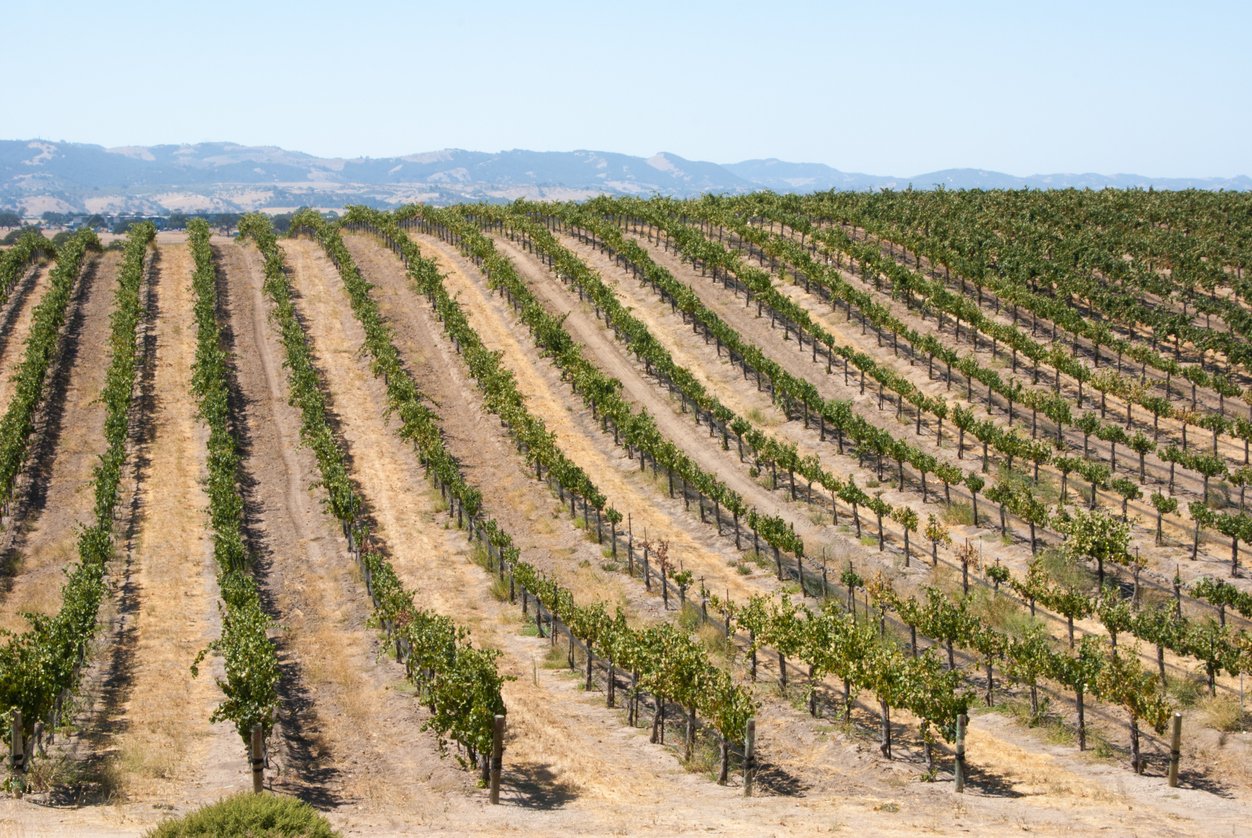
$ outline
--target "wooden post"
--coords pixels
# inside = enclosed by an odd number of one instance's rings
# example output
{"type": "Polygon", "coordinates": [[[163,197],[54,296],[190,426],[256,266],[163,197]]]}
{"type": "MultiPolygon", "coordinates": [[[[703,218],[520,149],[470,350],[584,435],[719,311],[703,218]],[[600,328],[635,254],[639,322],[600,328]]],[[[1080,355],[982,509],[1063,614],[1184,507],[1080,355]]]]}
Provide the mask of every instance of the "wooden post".
{"type": "Polygon", "coordinates": [[[11,763],[15,778],[15,796],[20,799],[23,793],[24,786],[25,760],[25,749],[23,739],[22,714],[20,710],[15,709],[12,716],[11,739],[11,763]]]}
{"type": "Polygon", "coordinates": [[[258,724],[254,724],[251,729],[250,744],[250,761],[252,773],[252,784],[254,793],[260,793],[263,789],[263,779],[264,763],[262,727],[258,724]]]}
{"type": "Polygon", "coordinates": [[[1181,733],[1182,717],[1181,712],[1174,712],[1172,719],[1171,746],[1168,774],[1168,786],[1175,789],[1178,785],[1178,775],[1180,759],[1181,733]]]}
{"type": "Polygon", "coordinates": [[[753,781],[755,772],[755,717],[748,719],[746,724],[745,737],[744,768],[744,797],[751,797],[753,781]]]}
{"type": "Polygon", "coordinates": [[[634,570],[633,535],[633,518],[632,513],[628,513],[628,531],[627,535],[628,567],[628,575],[633,576],[634,570]]]}
{"type": "Polygon", "coordinates": [[[966,780],[966,766],[965,743],[966,729],[969,717],[965,714],[960,714],[957,719],[956,738],[956,747],[954,767],[955,791],[963,794],[966,780]]]}
{"type": "Polygon", "coordinates": [[[506,722],[505,715],[496,714],[493,720],[493,731],[490,770],[489,800],[492,805],[499,805],[499,790],[502,767],[503,744],[506,722]]]}

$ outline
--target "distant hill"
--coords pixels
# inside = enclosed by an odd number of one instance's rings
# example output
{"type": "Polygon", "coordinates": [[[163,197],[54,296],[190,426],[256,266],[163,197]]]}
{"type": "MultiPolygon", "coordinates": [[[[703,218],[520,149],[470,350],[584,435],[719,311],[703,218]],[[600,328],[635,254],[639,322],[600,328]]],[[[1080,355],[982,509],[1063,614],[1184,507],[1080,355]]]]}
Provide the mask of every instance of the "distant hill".
{"type": "Polygon", "coordinates": [[[221,143],[108,148],[98,145],[30,140],[0,140],[0,208],[19,209],[31,217],[47,211],[156,214],[174,211],[228,211],[293,208],[299,206],[338,207],[355,202],[384,207],[417,201],[448,203],[470,200],[508,201],[518,198],[579,199],[601,194],[687,197],[710,192],[735,194],[764,189],[786,192],[920,188],[1075,188],[1134,187],[1252,190],[1252,178],[1156,179],[1135,175],[1061,174],[1020,177],[984,170],[952,169],[902,178],[843,172],[825,165],[768,159],[722,164],[689,160],[664,152],[645,158],[600,151],[542,152],[519,150],[490,153],[452,149],[392,158],[323,158],[278,148],[221,143]]]}

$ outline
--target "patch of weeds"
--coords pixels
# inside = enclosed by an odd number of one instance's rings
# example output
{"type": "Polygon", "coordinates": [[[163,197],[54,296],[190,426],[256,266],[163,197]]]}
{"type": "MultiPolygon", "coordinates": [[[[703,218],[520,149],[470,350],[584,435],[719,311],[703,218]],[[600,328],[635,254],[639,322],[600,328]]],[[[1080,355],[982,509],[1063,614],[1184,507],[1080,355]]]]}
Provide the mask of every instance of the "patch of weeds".
{"type": "Polygon", "coordinates": [[[568,661],[566,645],[558,640],[557,644],[549,646],[543,659],[540,664],[543,668],[555,670],[560,669],[568,669],[568,661]]]}
{"type": "Polygon", "coordinates": [[[1049,716],[1040,719],[1035,726],[1043,730],[1045,741],[1054,744],[1072,746],[1076,743],[1077,737],[1076,732],[1067,726],[1056,717],[1049,716]]]}
{"type": "Polygon", "coordinates": [[[1035,487],[1035,495],[1047,505],[1052,506],[1056,505],[1059,501],[1060,496],[1059,487],[1059,481],[1046,474],[1041,474],[1039,481],[1031,480],[1035,487]]]}
{"type": "Polygon", "coordinates": [[[621,565],[614,561],[608,561],[601,563],[601,569],[608,573],[615,573],[621,570],[621,565]]]}
{"type": "Polygon", "coordinates": [[[997,598],[1008,603],[1008,607],[1002,612],[997,608],[988,610],[986,618],[991,624],[1013,637],[1023,638],[1032,629],[1046,625],[1042,618],[1030,616],[1028,609],[1020,607],[1010,598],[1002,594],[997,598]]]}
{"type": "Polygon", "coordinates": [[[723,631],[712,625],[704,624],[696,630],[696,638],[711,656],[729,663],[735,659],[738,648],[726,635],[723,631]]]}
{"type": "Polygon", "coordinates": [[[508,600],[509,596],[509,585],[508,580],[493,574],[490,589],[490,593],[497,601],[504,602],[508,600]]]}
{"type": "Polygon", "coordinates": [[[161,823],[148,834],[160,838],[193,835],[252,835],[328,837],[338,834],[324,817],[308,804],[284,795],[240,793],[192,812],[182,818],[161,823]]]}
{"type": "Polygon", "coordinates": [[[949,506],[943,511],[942,516],[944,522],[953,525],[973,525],[974,521],[972,504],[963,502],[956,502],[949,506]]]}
{"type": "Polygon", "coordinates": [[[1111,743],[1098,731],[1088,728],[1087,733],[1088,745],[1088,749],[1094,753],[1097,758],[1104,759],[1113,759],[1116,755],[1115,750],[1111,743]]]}
{"type": "Polygon", "coordinates": [[[734,566],[736,570],[740,575],[745,576],[752,574],[752,567],[747,563],[739,560],[734,566]]]}
{"type": "Polygon", "coordinates": [[[746,414],[747,418],[756,425],[765,425],[771,423],[770,417],[761,409],[756,407],[751,407],[746,414]]]}
{"type": "Polygon", "coordinates": [[[1049,698],[1041,695],[1039,699],[1039,713],[1032,713],[1029,701],[1023,698],[1009,697],[1001,697],[991,708],[982,707],[985,712],[1001,714],[1013,719],[1024,728],[1043,728],[1048,739],[1067,743],[1074,741],[1074,734],[1064,724],[1061,719],[1050,712],[1051,704],[1049,698]],[[1055,732],[1050,729],[1054,726],[1059,727],[1055,732]]]}
{"type": "Polygon", "coordinates": [[[398,680],[392,685],[391,689],[400,695],[412,696],[417,694],[417,687],[411,681],[405,680],[398,680]]]}
{"type": "Polygon", "coordinates": [[[677,620],[679,627],[684,631],[690,633],[694,631],[704,623],[701,613],[698,607],[690,602],[686,602],[681,607],[677,620]]]}
{"type": "Polygon", "coordinates": [[[473,563],[486,570],[492,571],[492,561],[485,545],[481,542],[475,542],[471,552],[471,559],[473,563]]]}
{"type": "Polygon", "coordinates": [[[717,744],[705,737],[697,737],[692,752],[691,758],[685,765],[687,770],[707,776],[710,780],[715,780],[720,770],[720,756],[717,744]]]}
{"type": "Polygon", "coordinates": [[[1181,676],[1167,676],[1166,683],[1166,692],[1175,699],[1181,707],[1188,708],[1196,706],[1205,695],[1207,688],[1205,680],[1197,675],[1185,674],[1181,676]]]}
{"type": "Polygon", "coordinates": [[[1061,587],[1084,591],[1094,591],[1096,574],[1059,547],[1053,546],[1045,549],[1038,554],[1038,561],[1049,578],[1061,587]]]}
{"type": "Polygon", "coordinates": [[[970,606],[972,613],[980,618],[985,624],[1000,630],[1006,630],[1011,626],[1018,627],[1020,619],[1030,620],[1028,612],[1022,609],[1017,602],[1004,594],[997,594],[989,588],[972,587],[970,597],[970,606]]]}
{"type": "Polygon", "coordinates": [[[749,552],[744,554],[745,559],[760,569],[765,569],[771,566],[771,560],[763,553],[758,554],[753,552],[749,552]]]}
{"type": "MultiPolygon", "coordinates": [[[[111,759],[98,766],[73,758],[67,753],[55,750],[36,758],[30,763],[30,771],[24,776],[24,787],[27,792],[65,792],[81,802],[107,802],[115,797],[119,781],[117,768],[111,759]]],[[[160,755],[153,754],[152,759],[160,760],[160,755]]],[[[155,773],[159,776],[166,774],[163,770],[155,773]]]]}
{"type": "Polygon", "coordinates": [[[1207,725],[1223,733],[1237,732],[1247,729],[1247,715],[1240,706],[1239,700],[1235,696],[1221,695],[1221,696],[1205,698],[1199,703],[1199,709],[1207,725]]]}
{"type": "Polygon", "coordinates": [[[591,567],[591,562],[587,559],[583,559],[578,562],[578,567],[584,569],[591,567]]]}

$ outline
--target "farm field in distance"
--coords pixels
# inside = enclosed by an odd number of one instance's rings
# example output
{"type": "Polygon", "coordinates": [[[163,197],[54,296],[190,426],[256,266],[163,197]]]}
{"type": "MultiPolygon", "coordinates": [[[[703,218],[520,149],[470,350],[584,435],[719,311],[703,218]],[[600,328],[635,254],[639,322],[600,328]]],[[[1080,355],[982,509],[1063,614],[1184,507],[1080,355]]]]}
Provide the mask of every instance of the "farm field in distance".
{"type": "Polygon", "coordinates": [[[1252,461],[1252,197],[1243,192],[1096,191],[924,191],[536,202],[297,212],[282,235],[265,215],[247,215],[236,230],[133,228],[124,236],[14,234],[0,256],[0,709],[6,753],[0,834],[134,834],[254,785],[309,802],[345,834],[893,834],[1147,832],[1159,835],[1240,835],[1252,814],[1252,751],[1243,679],[1252,669],[1252,461]]]}

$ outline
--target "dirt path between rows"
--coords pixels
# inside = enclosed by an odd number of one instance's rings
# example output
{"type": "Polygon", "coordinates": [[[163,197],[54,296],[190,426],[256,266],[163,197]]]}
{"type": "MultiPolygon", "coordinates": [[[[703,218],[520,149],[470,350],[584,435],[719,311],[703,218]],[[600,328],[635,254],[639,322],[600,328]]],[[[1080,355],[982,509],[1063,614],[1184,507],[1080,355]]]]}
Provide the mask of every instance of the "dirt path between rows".
{"type": "MultiPolygon", "coordinates": [[[[965,293],[976,284],[966,278],[965,285],[966,291],[962,292],[962,276],[957,272],[943,273],[937,270],[928,257],[918,258],[916,252],[858,227],[839,224],[845,234],[858,241],[876,246],[884,257],[943,284],[954,292],[965,293]]],[[[1009,306],[1001,302],[997,309],[992,307],[998,295],[992,290],[984,288],[982,294],[984,314],[1006,325],[1013,325],[1009,306]]],[[[1124,339],[1150,346],[1150,334],[1140,333],[1138,325],[1129,328],[1133,335],[1129,334],[1126,324],[1117,324],[1113,331],[1124,339]]],[[[1220,400],[1217,393],[1209,388],[1198,388],[1200,406],[1207,409],[1215,409],[1220,400]]],[[[1083,361],[1090,367],[1094,364],[1095,348],[1093,343],[1088,337],[1079,337],[1078,341],[1083,361]]],[[[1116,365],[1116,351],[1103,344],[1099,351],[1102,367],[1116,365]]],[[[1148,375],[1153,384],[1164,392],[1165,373],[1155,367],[1148,367],[1148,375]]],[[[1179,361],[1185,365],[1196,365],[1195,346],[1186,343],[1179,361]]],[[[1072,345],[1074,335],[1066,329],[1058,327],[1058,340],[1068,346],[1072,345]]],[[[1039,316],[1040,338],[1046,332],[1050,335],[1052,320],[1039,316]]],[[[1172,345],[1164,341],[1156,352],[1167,359],[1172,353],[1172,345]]],[[[1080,309],[1079,314],[1090,323],[1100,323],[1102,318],[1092,318],[1089,313],[1080,309]]],[[[820,222],[817,228],[830,227],[832,222],[820,222]]],[[[819,241],[818,246],[824,252],[829,252],[829,248],[819,241]]],[[[791,238],[798,238],[793,231],[787,231],[791,238]]],[[[1050,295],[1042,287],[1040,291],[1045,296],[1050,295]]],[[[1023,308],[1023,317],[1031,313],[1023,308]]],[[[1179,380],[1178,385],[1185,388],[1186,384],[1179,380]]]]}
{"type": "MultiPolygon", "coordinates": [[[[779,291],[800,306],[844,343],[867,353],[890,359],[874,338],[860,335],[858,330],[849,328],[814,295],[803,291],[793,278],[780,279],[775,273],[775,285],[779,291]]],[[[964,386],[947,389],[939,378],[928,378],[922,366],[910,366],[902,359],[892,367],[929,395],[968,404],[979,417],[988,416],[1001,427],[1008,424],[1004,405],[996,404],[997,412],[991,412],[982,399],[986,386],[974,386],[979,398],[969,403],[963,396],[964,386]]],[[[942,330],[935,322],[922,319],[917,313],[847,269],[840,269],[842,278],[857,289],[872,296],[899,320],[918,332],[945,341],[955,341],[950,317],[942,330]]],[[[1184,507],[1188,498],[1199,499],[1202,487],[1201,477],[1190,469],[1178,468],[1176,474],[1174,494],[1182,498],[1184,507]]],[[[1164,488],[1168,482],[1169,466],[1154,453],[1145,457],[1146,487],[1164,488]]],[[[974,354],[983,366],[1010,374],[1012,364],[994,356],[985,338],[976,351],[970,346],[967,354],[974,354]]],[[[1244,445],[1233,437],[1223,436],[1219,440],[1225,460],[1232,469],[1242,463],[1244,445]]],[[[1137,455],[1123,444],[1118,473],[1138,482],[1137,455]]],[[[1161,433],[1160,449],[1179,437],[1177,420],[1165,419],[1160,421],[1161,433]]],[[[1108,399],[1109,423],[1124,425],[1125,403],[1115,396],[1108,399]]],[[[1071,424],[1064,433],[1072,455],[1083,451],[1083,434],[1071,424]]],[[[1089,449],[1105,462],[1112,462],[1108,444],[1093,437],[1087,441],[1089,449]]],[[[1205,440],[1210,438],[1209,432],[1193,426],[1191,450],[1208,450],[1205,440]]],[[[1152,422],[1145,421],[1141,407],[1131,430],[1152,436],[1152,422]]],[[[1088,411],[1098,411],[1097,391],[1090,387],[1084,394],[1088,411]]],[[[1028,424],[1029,410],[1018,404],[1016,428],[1023,429],[1028,424]]],[[[1069,376],[1063,376],[1063,392],[1076,401],[1077,390],[1069,376]]],[[[1029,389],[1029,364],[1024,358],[1019,365],[1019,378],[1029,389]]],[[[1150,520],[1153,512],[1145,500],[1130,506],[1150,520]]],[[[1140,532],[1145,549],[1152,547],[1152,534],[1140,532]]],[[[1216,561],[1223,561],[1219,544],[1209,547],[1216,561]]],[[[971,333],[966,327],[960,341],[969,343],[971,333]]],[[[1051,390],[1045,382],[1032,387],[1038,391],[1051,390]]],[[[1051,420],[1043,419],[1043,425],[1052,429],[1051,420]]],[[[1043,437],[1051,436],[1052,430],[1040,431],[1043,437]]],[[[1180,538],[1189,534],[1181,531],[1180,538]]]]}
{"type": "Polygon", "coordinates": [[[103,434],[104,406],[100,399],[109,360],[110,319],[121,260],[120,252],[109,252],[85,269],[69,306],[59,353],[44,382],[44,397],[38,411],[37,430],[31,439],[23,474],[17,485],[19,517],[10,536],[14,539],[3,564],[13,572],[4,594],[0,595],[0,629],[21,631],[28,625],[21,612],[54,613],[60,606],[64,570],[77,561],[77,540],[81,524],[90,523],[94,502],[94,470],[105,447],[103,434]]]}
{"type": "MultiPolygon", "coordinates": [[[[850,387],[843,384],[841,375],[824,376],[820,366],[812,364],[807,350],[803,353],[785,351],[786,345],[765,317],[757,318],[751,311],[726,300],[727,292],[704,277],[679,257],[647,241],[646,237],[634,236],[635,241],[647,249],[654,260],[691,288],[709,308],[793,375],[813,383],[825,398],[849,398],[860,414],[872,422],[888,425],[897,437],[949,464],[968,469],[977,465],[978,442],[967,438],[967,456],[964,461],[956,459],[954,450],[955,429],[949,421],[943,447],[936,445],[932,435],[915,436],[913,421],[900,422],[886,412],[893,410],[889,405],[879,412],[874,387],[867,387],[866,395],[859,395],[855,380],[850,387]]],[[[1139,524],[1132,528],[1135,542],[1140,548],[1142,557],[1158,559],[1148,574],[1162,590],[1167,590],[1181,546],[1173,539],[1163,548],[1156,548],[1153,529],[1155,519],[1148,503],[1143,500],[1129,504],[1139,524]]],[[[1222,559],[1220,543],[1208,543],[1202,553],[1206,561],[1186,564],[1186,579],[1215,573],[1220,577],[1229,562],[1222,559]]],[[[873,338],[850,338],[847,326],[823,316],[825,323],[839,340],[890,361],[890,346],[878,348],[873,338]]],[[[1014,549],[1002,551],[1008,564],[1020,573],[1029,554],[1022,544],[1016,544],[1014,549]]],[[[1053,492],[1058,491],[1059,476],[1048,466],[1040,470],[1053,492]]],[[[1071,497],[1086,488],[1080,479],[1071,475],[1071,497]]],[[[969,531],[954,532],[954,538],[974,537],[969,531]]],[[[901,362],[895,368],[908,376],[907,363],[901,362]]],[[[924,369],[916,367],[911,374],[925,377],[924,369]]],[[[943,387],[932,382],[928,387],[936,392],[943,387]]],[[[995,551],[1001,553],[999,538],[995,537],[995,551]]],[[[1014,531],[1025,529],[1019,522],[1014,522],[1014,531]]],[[[1134,458],[1133,452],[1123,451],[1123,457],[1134,458]]],[[[1105,509],[1109,502],[1107,490],[1104,499],[1105,509]]],[[[887,480],[891,479],[892,468],[888,468],[887,480]]],[[[987,479],[990,486],[994,474],[987,479]]]]}
{"type": "MultiPolygon", "coordinates": [[[[1181,557],[1190,552],[1191,528],[1165,522],[1163,545],[1157,546],[1154,533],[1155,514],[1149,502],[1141,499],[1127,505],[1132,522],[1132,546],[1148,569],[1140,581],[1156,588],[1160,594],[1167,596],[1174,571],[1179,569],[1186,584],[1205,576],[1228,576],[1228,545],[1219,540],[1202,541],[1198,561],[1179,562],[1181,557]]],[[[780,281],[776,280],[777,288],[806,309],[844,344],[884,359],[900,374],[909,378],[925,392],[961,402],[959,386],[948,393],[940,380],[928,380],[924,364],[912,368],[903,358],[893,363],[888,346],[878,348],[876,338],[860,335],[789,280],[780,281]]],[[[997,534],[989,530],[978,531],[971,527],[955,527],[953,534],[956,542],[979,535],[989,541],[995,554],[1019,571],[1031,557],[1025,540],[1015,539],[1012,545],[1003,545],[997,534]]],[[[656,245],[649,245],[645,237],[635,237],[637,241],[693,290],[710,282],[684,261],[656,245]]],[[[899,433],[918,447],[938,457],[954,445],[954,430],[949,422],[944,448],[934,445],[933,437],[912,435],[913,423],[904,423],[910,434],[899,433]]],[[[1046,493],[1059,494],[1060,475],[1049,465],[1039,471],[1046,493]]],[[[1088,488],[1078,476],[1071,475],[1070,497],[1077,502],[1088,488]]],[[[1071,427],[1066,430],[1067,440],[1081,452],[1082,434],[1071,427]]],[[[915,502],[916,491],[894,496],[920,510],[925,508],[915,502]]],[[[745,323],[753,324],[763,332],[774,332],[772,339],[777,342],[776,330],[770,329],[739,312],[745,323]]],[[[1102,508],[1115,509],[1117,504],[1106,488],[1101,498],[1102,508]]],[[[977,441],[973,440],[966,443],[970,454],[965,463],[977,463],[977,441]]],[[[705,289],[701,294],[706,303],[712,303],[723,291],[705,289]]],[[[1122,464],[1133,463],[1136,455],[1123,445],[1122,464]]],[[[1019,407],[1019,431],[1028,423],[1028,411],[1019,407]]],[[[819,366],[810,371],[808,381],[824,380],[819,366]]],[[[1183,490],[1190,479],[1179,472],[1179,491],[1183,490]]],[[[975,413],[980,416],[988,415],[984,407],[974,402],[975,413]]],[[[873,289],[858,280],[852,280],[869,293],[873,289]]],[[[1001,425],[1007,424],[1002,413],[993,418],[1001,425]]],[[[579,252],[591,251],[589,247],[578,245],[579,252]]],[[[872,406],[874,397],[866,395],[867,405],[872,406]]],[[[1097,449],[1102,443],[1093,439],[1090,444],[1097,449]]],[[[578,244],[567,237],[566,244],[578,244]]],[[[904,318],[907,313],[896,312],[904,318]]]]}
{"type": "MultiPolygon", "coordinates": [[[[705,574],[713,590],[727,590],[738,601],[761,589],[728,566],[738,556],[729,538],[717,538],[715,529],[700,524],[696,508],[684,512],[681,500],[670,500],[665,480],[653,480],[647,471],[641,480],[638,464],[626,458],[624,449],[614,448],[611,436],[601,431],[577,396],[560,379],[560,373],[548,359],[539,356],[526,329],[499,295],[488,295],[480,273],[457,252],[431,236],[417,236],[420,247],[440,264],[449,293],[458,297],[488,348],[503,352],[502,361],[513,373],[531,411],[544,420],[566,455],[583,469],[618,510],[633,517],[635,534],[669,540],[670,557],[697,575],[705,574]]],[[[638,404],[649,404],[657,393],[655,387],[635,376],[628,360],[621,358],[577,308],[560,309],[579,321],[570,327],[582,338],[598,342],[594,349],[605,352],[610,366],[604,369],[625,383],[627,395],[638,404]]],[[[669,439],[679,441],[686,452],[706,467],[713,464],[704,434],[662,404],[652,415],[659,430],[669,439]]],[[[739,471],[720,475],[730,487],[770,514],[779,514],[781,503],[739,471]]],[[[729,516],[723,513],[728,533],[732,532],[729,516]]]]}
{"type": "Polygon", "coordinates": [[[208,658],[198,679],[189,672],[195,656],[220,634],[218,595],[205,495],[207,428],[199,421],[191,388],[195,348],[194,295],[191,284],[193,261],[186,243],[162,243],[157,254],[158,276],[151,307],[156,310],[153,437],[145,449],[147,476],[137,503],[142,516],[132,555],[131,583],[137,603],[129,630],[132,646],[126,674],[131,681],[126,701],[115,716],[111,747],[122,796],[141,811],[147,808],[151,815],[186,811],[245,785],[248,779],[241,741],[229,723],[210,724],[209,717],[222,695],[213,680],[224,673],[219,662],[208,658]]]}
{"type": "MultiPolygon", "coordinates": [[[[1087,762],[1061,749],[1054,755],[1041,756],[1034,753],[1039,746],[1028,737],[1010,728],[1008,736],[998,731],[994,737],[980,739],[980,759],[985,759],[984,765],[993,772],[1008,770],[1015,776],[1014,787],[1019,785],[1024,789],[1046,787],[1048,795],[1065,791],[1067,798],[1061,801],[1039,797],[1040,808],[1034,811],[1031,819],[1046,821],[1056,818],[1056,828],[1060,828],[1065,821],[1076,817],[1074,806],[1085,810],[1079,819],[1090,817],[1094,822],[1101,819],[1100,805],[1086,798],[1103,797],[1114,792],[1093,792],[1087,788],[1089,781],[1081,779],[1092,772],[1087,762]]],[[[898,773],[856,770],[858,781],[868,781],[865,775],[878,775],[889,788],[904,782],[898,773]]],[[[417,336],[421,333],[402,316],[397,324],[401,333],[417,336]]],[[[1110,768],[1105,783],[1115,783],[1118,789],[1124,784],[1119,769],[1110,768]]],[[[1151,781],[1145,781],[1135,796],[1148,800],[1153,794],[1151,781]]],[[[819,758],[811,766],[831,773],[831,764],[839,764],[839,760],[825,761],[819,758]]],[[[364,266],[363,246],[356,241],[357,237],[350,237],[355,256],[364,266]]],[[[377,275],[380,268],[366,269],[366,275],[381,286],[389,284],[377,275]]],[[[844,765],[851,764],[847,757],[860,751],[860,745],[845,747],[844,765]]],[[[379,249],[382,259],[393,261],[389,255],[379,249]]],[[[787,723],[788,732],[795,732],[794,723],[787,723]]],[[[416,307],[411,303],[418,298],[411,295],[409,310],[416,307]]],[[[1096,773],[1104,773],[1105,769],[1097,765],[1096,773]]],[[[847,786],[847,776],[837,778],[847,786]]],[[[927,828],[936,829],[932,819],[927,828]]],[[[435,397],[441,408],[447,407],[435,397]]],[[[379,296],[386,296],[380,286],[379,296]]],[[[993,805],[987,812],[988,817],[994,809],[993,805]]],[[[399,272],[398,264],[391,269],[399,272]]]]}
{"type": "MultiPolygon", "coordinates": [[[[861,466],[854,455],[838,455],[833,442],[821,444],[817,428],[804,429],[799,420],[791,420],[751,382],[743,380],[742,374],[692,330],[647,288],[641,286],[600,251],[566,236],[559,236],[561,243],[588,265],[597,270],[603,280],[681,366],[691,371],[712,394],[741,416],[751,419],[758,428],[795,445],[801,456],[816,456],[829,472],[842,478],[853,477],[861,487],[879,486],[874,468],[861,466]]],[[[828,547],[831,567],[841,568],[849,558],[868,567],[887,569],[889,573],[901,573],[901,555],[871,553],[848,532],[850,515],[842,511],[840,527],[816,527],[812,542],[806,537],[807,552],[814,555],[819,547],[828,547]]],[[[911,506],[923,516],[929,512],[942,519],[944,508],[939,502],[921,503],[918,492],[908,489],[900,493],[889,480],[877,489],[890,504],[911,506]]],[[[990,529],[952,525],[954,540],[996,537],[990,529]]],[[[914,569],[906,573],[919,582],[926,577],[925,563],[915,554],[914,569]]],[[[810,514],[793,505],[788,517],[803,517],[812,529],[810,514]]],[[[1005,552],[1018,551],[1024,566],[1027,550],[1008,544],[1005,552]]],[[[867,533],[874,529],[871,516],[862,516],[867,533]]],[[[913,549],[919,555],[925,547],[920,538],[913,549]]]]}
{"type": "MultiPolygon", "coordinates": [[[[387,824],[370,818],[394,816],[406,805],[429,811],[441,805],[434,793],[452,791],[460,786],[430,785],[446,768],[436,756],[434,738],[421,731],[422,719],[399,665],[390,662],[367,621],[370,613],[368,593],[333,519],[323,508],[324,491],[317,485],[319,474],[313,453],[300,444],[300,414],[291,404],[284,352],[269,316],[270,306],[264,295],[262,262],[256,248],[230,244],[221,246],[230,283],[229,303],[240,394],[244,408],[251,508],[256,511],[256,539],[265,593],[280,618],[279,642],[287,694],[283,695],[281,769],[274,788],[302,797],[346,823],[368,829],[387,824]]],[[[299,260],[293,260],[293,273],[300,274],[299,260]]]]}
{"type": "MultiPolygon", "coordinates": [[[[308,487],[308,454],[291,443],[292,412],[283,395],[284,372],[269,365],[249,333],[274,340],[261,315],[256,251],[222,242],[237,353],[257,356],[239,366],[239,386],[246,399],[257,533],[266,545],[267,592],[283,612],[285,652],[297,658],[310,646],[327,661],[301,659],[303,684],[316,702],[316,715],[298,717],[317,724],[318,760],[340,773],[323,787],[340,794],[329,815],[342,830],[363,834],[683,834],[701,829],[731,835],[809,834],[855,830],[866,835],[1126,831],[1129,824],[1147,823],[1159,835],[1239,835],[1250,813],[1246,801],[1194,789],[1166,790],[1160,777],[1135,777],[1118,765],[1079,756],[1067,745],[1045,745],[998,715],[977,715],[969,739],[976,783],[964,797],[954,797],[948,783],[918,783],[919,765],[871,758],[863,739],[841,733],[830,722],[809,722],[785,701],[764,695],[762,737],[801,783],[799,794],[744,798],[680,767],[671,752],[647,745],[645,733],[625,726],[622,712],[603,710],[601,696],[583,694],[578,678],[542,666],[548,643],[520,633],[516,609],[493,599],[488,575],[470,562],[471,548],[443,511],[412,455],[383,414],[383,392],[357,350],[362,337],[331,265],[310,242],[284,243],[324,374],[354,457],[353,471],[373,503],[374,516],[402,577],[431,606],[472,624],[477,641],[503,650],[502,669],[518,678],[505,686],[511,721],[502,807],[489,807],[469,776],[437,757],[429,737],[403,718],[412,708],[409,696],[373,693],[396,667],[349,660],[349,651],[372,653],[372,636],[353,622],[359,584],[332,547],[336,537],[298,498],[321,496],[308,487]],[[349,707],[337,705],[347,688],[363,685],[372,700],[370,729],[361,732],[349,707]],[[351,662],[363,674],[343,680],[333,671],[351,662]],[[369,781],[384,787],[356,796],[345,793],[369,781]],[[300,628],[316,636],[316,644],[294,636],[300,628]],[[340,737],[355,733],[351,749],[343,750],[340,737]],[[256,449],[266,444],[283,449],[263,456],[256,449]]],[[[136,543],[136,677],[127,708],[152,707],[161,699],[155,688],[170,639],[198,612],[211,620],[215,598],[198,477],[202,470],[203,436],[185,387],[194,346],[189,287],[180,293],[165,272],[186,271],[187,255],[161,248],[157,436],[151,451],[151,473],[142,496],[144,519],[136,543]],[[201,554],[200,589],[187,586],[187,555],[201,554]],[[182,327],[170,327],[174,310],[182,312],[182,327]]],[[[588,590],[597,585],[657,619],[656,598],[628,597],[618,575],[599,580],[599,555],[527,475],[497,421],[477,408],[477,395],[420,298],[410,292],[397,259],[371,241],[350,235],[350,246],[377,290],[409,366],[438,404],[459,455],[465,449],[489,507],[526,544],[526,557],[554,568],[588,590]],[[572,569],[587,555],[590,567],[572,569]]],[[[230,773],[214,786],[205,775],[205,742],[170,739],[196,768],[182,775],[148,779],[130,800],[73,809],[49,809],[29,800],[0,799],[0,833],[135,835],[168,811],[183,811],[221,787],[247,785],[233,730],[215,737],[230,773]]],[[[206,676],[188,681],[182,660],[164,670],[175,720],[194,732],[209,727],[189,694],[204,684],[206,706],[218,697],[206,676]]],[[[119,753],[138,740],[132,720],[119,735],[119,753]]],[[[200,623],[203,637],[217,633],[200,623]]]]}
{"type": "Polygon", "coordinates": [[[7,406],[11,393],[12,376],[24,355],[25,343],[29,334],[33,311],[50,285],[50,274],[54,264],[48,260],[28,270],[25,276],[14,285],[0,315],[0,405],[7,406]]]}
{"type": "MultiPolygon", "coordinates": [[[[520,634],[519,612],[489,595],[490,577],[472,562],[465,536],[449,525],[407,444],[401,442],[382,415],[384,393],[357,351],[364,334],[352,316],[334,269],[312,241],[285,242],[300,299],[354,462],[354,471],[372,505],[378,534],[389,546],[395,568],[426,605],[468,624],[478,642],[501,649],[500,669],[516,679],[504,687],[511,725],[506,754],[506,785],[501,809],[484,807],[480,792],[448,803],[457,806],[449,815],[463,831],[596,830],[604,808],[656,804],[670,794],[680,795],[703,784],[703,780],[683,772],[669,752],[647,745],[644,732],[624,726],[619,712],[603,710],[596,700],[581,693],[577,679],[539,665],[548,654],[548,641],[520,634]]],[[[445,764],[432,777],[430,783],[450,774],[461,783],[464,777],[445,764]]],[[[483,484],[486,505],[498,506],[488,484],[483,484]]],[[[407,332],[402,341],[420,340],[419,333],[407,332]]],[[[726,800],[734,793],[729,788],[715,791],[726,800]]]]}

